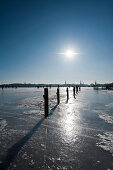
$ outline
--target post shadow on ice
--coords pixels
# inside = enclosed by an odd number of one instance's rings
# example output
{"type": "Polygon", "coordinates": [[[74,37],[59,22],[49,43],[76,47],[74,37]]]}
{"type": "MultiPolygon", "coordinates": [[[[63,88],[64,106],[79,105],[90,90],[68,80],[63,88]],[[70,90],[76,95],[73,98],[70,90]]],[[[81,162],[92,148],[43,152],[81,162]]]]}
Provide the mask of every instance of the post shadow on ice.
{"type": "Polygon", "coordinates": [[[22,138],[9,149],[8,148],[7,154],[5,158],[2,162],[1,164],[0,162],[0,170],[4,170],[9,169],[7,168],[11,165],[10,164],[14,159],[18,153],[25,144],[33,135],[38,129],[44,121],[48,116],[52,116],[54,112],[58,105],[57,103],[50,111],[50,114],[47,113],[49,113],[48,100],[48,88],[46,88],[44,89],[44,93],[45,109],[45,117],[42,117],[38,123],[22,138]]]}
{"type": "MultiPolygon", "coordinates": [[[[58,86],[56,94],[57,94],[57,104],[50,110],[50,114],[49,111],[48,92],[48,88],[44,88],[44,96],[43,94],[44,100],[44,107],[45,117],[42,117],[38,123],[22,138],[9,149],[8,148],[7,154],[5,158],[1,164],[0,162],[0,169],[2,170],[6,170],[10,165],[10,164],[16,156],[21,149],[25,144],[33,135],[38,129],[41,125],[45,119],[46,118],[49,116],[52,116],[55,110],[60,103],[60,93],[59,86],[58,86]]],[[[69,90],[68,88],[66,89],[67,93],[67,103],[69,99],[69,90]]],[[[74,97],[75,95],[75,89],[74,90],[74,97]]],[[[76,92],[78,92],[78,88],[76,88],[77,89],[76,92]]]]}

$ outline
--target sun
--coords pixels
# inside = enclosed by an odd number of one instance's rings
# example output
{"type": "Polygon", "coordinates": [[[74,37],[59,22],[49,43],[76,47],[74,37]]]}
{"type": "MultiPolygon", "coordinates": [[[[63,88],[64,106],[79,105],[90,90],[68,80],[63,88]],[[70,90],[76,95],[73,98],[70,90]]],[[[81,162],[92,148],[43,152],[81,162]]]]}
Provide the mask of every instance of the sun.
{"type": "Polygon", "coordinates": [[[72,57],[73,59],[75,55],[80,54],[78,53],[77,53],[70,49],[67,49],[65,52],[59,53],[58,54],[65,56],[65,57],[71,59],[72,57]]]}
{"type": "Polygon", "coordinates": [[[72,50],[68,50],[65,52],[65,56],[69,58],[72,58],[75,54],[72,50]]]}

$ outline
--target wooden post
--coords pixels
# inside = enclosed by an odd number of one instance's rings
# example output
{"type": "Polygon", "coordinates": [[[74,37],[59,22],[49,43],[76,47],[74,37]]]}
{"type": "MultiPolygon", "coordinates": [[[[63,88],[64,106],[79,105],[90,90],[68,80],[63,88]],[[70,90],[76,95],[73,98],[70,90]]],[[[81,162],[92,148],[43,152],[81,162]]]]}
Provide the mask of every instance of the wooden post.
{"type": "Polygon", "coordinates": [[[68,88],[66,89],[67,95],[67,102],[69,98],[69,92],[68,88]]]}
{"type": "Polygon", "coordinates": [[[60,99],[59,88],[57,88],[57,104],[61,103],[60,102],[60,99]]]}
{"type": "Polygon", "coordinates": [[[80,92],[81,88],[79,85],[79,90],[80,92]]]}
{"type": "Polygon", "coordinates": [[[47,117],[49,112],[48,101],[48,88],[44,88],[44,93],[43,98],[44,96],[44,101],[45,113],[45,117],[47,117]]]}
{"type": "Polygon", "coordinates": [[[73,95],[75,99],[75,87],[73,87],[73,95]]]}
{"type": "Polygon", "coordinates": [[[76,93],[78,93],[78,86],[76,86],[76,93]]]}

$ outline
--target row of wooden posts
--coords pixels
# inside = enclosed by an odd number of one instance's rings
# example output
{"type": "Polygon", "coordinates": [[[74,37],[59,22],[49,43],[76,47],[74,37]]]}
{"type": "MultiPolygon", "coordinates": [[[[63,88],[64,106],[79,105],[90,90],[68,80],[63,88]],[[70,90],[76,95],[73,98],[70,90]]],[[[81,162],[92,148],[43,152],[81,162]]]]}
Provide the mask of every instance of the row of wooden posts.
{"type": "MultiPolygon", "coordinates": [[[[48,88],[44,88],[44,96],[43,94],[44,100],[44,107],[45,117],[48,117],[49,111],[49,107],[48,94],[48,88]]],[[[75,95],[79,92],[77,91],[80,91],[81,88],[79,87],[81,86],[75,86],[77,87],[73,87],[73,95],[75,99],[75,95]]],[[[60,91],[58,86],[57,90],[56,95],[57,93],[57,103],[59,106],[60,100],[60,91]]],[[[67,103],[69,99],[69,90],[67,86],[66,90],[67,94],[67,103]]]]}

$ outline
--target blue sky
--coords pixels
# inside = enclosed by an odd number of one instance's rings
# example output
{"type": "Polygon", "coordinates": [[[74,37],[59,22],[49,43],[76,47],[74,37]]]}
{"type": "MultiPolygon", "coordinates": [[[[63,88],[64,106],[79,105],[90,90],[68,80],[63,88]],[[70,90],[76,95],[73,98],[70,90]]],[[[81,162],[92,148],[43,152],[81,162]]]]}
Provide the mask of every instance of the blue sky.
{"type": "Polygon", "coordinates": [[[113,82],[113,76],[112,78],[113,68],[113,0],[21,0],[17,1],[13,0],[1,0],[0,3],[0,83],[24,82],[37,83],[62,83],[66,80],[68,82],[80,82],[91,83],[96,81],[99,82],[113,82]],[[63,52],[70,48],[79,53],[72,59],[67,58],[57,53],[63,52]]]}

